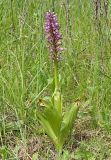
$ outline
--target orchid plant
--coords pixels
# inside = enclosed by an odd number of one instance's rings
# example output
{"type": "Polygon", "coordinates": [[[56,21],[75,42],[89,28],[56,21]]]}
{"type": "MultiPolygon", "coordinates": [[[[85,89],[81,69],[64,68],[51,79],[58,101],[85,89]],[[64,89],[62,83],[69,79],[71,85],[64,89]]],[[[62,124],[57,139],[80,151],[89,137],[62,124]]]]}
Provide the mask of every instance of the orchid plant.
{"type": "Polygon", "coordinates": [[[48,101],[44,100],[44,104],[45,106],[42,112],[38,110],[38,114],[39,120],[42,126],[49,137],[50,137],[54,144],[58,154],[58,156],[57,160],[59,160],[61,156],[62,148],[63,150],[63,145],[66,139],[72,128],[73,123],[75,120],[76,119],[79,108],[78,104],[72,104],[72,105],[69,111],[64,113],[63,110],[62,97],[60,87],[59,74],[58,69],[58,65],[62,58],[61,55],[61,53],[63,50],[61,42],[62,36],[59,31],[60,30],[60,26],[59,26],[56,14],[53,12],[50,11],[46,13],[45,18],[45,31],[47,40],[49,45],[48,46],[50,52],[50,56],[52,60],[54,71],[54,90],[52,96],[47,100],[48,101]]]}

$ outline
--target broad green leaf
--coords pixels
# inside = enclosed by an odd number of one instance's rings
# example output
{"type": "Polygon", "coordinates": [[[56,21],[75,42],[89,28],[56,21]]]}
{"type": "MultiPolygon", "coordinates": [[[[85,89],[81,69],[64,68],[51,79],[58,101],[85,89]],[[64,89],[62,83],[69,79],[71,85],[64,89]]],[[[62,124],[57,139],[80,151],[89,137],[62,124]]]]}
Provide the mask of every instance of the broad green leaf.
{"type": "Polygon", "coordinates": [[[57,109],[53,108],[47,108],[45,112],[45,117],[49,123],[54,132],[57,137],[59,136],[60,132],[62,117],[62,116],[58,111],[57,109]]]}
{"type": "Polygon", "coordinates": [[[57,110],[57,109],[49,107],[45,109],[44,113],[42,113],[38,112],[38,116],[40,120],[40,122],[48,136],[54,141],[55,145],[58,143],[58,138],[60,134],[60,130],[61,126],[62,116],[57,110]]]}
{"type": "Polygon", "coordinates": [[[70,132],[72,128],[72,126],[74,122],[76,119],[79,108],[79,107],[76,103],[75,105],[71,107],[70,111],[69,111],[66,113],[65,114],[63,118],[61,129],[60,134],[60,142],[61,146],[62,146],[66,138],[70,132]]]}
{"type": "Polygon", "coordinates": [[[57,140],[57,138],[52,128],[51,127],[50,123],[46,120],[42,114],[38,114],[39,119],[40,117],[40,122],[48,136],[52,139],[55,144],[56,144],[57,140]]]}

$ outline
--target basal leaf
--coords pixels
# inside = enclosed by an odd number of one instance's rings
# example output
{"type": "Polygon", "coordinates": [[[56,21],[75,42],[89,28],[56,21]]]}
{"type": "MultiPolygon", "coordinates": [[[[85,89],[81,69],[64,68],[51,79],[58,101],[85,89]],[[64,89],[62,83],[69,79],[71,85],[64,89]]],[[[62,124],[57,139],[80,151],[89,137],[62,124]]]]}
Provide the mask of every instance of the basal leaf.
{"type": "Polygon", "coordinates": [[[54,144],[57,144],[58,142],[58,138],[60,135],[60,131],[62,119],[62,115],[57,111],[57,109],[50,107],[44,109],[46,110],[42,113],[38,112],[38,116],[40,120],[40,122],[48,136],[53,140],[54,144]]]}
{"type": "Polygon", "coordinates": [[[50,122],[48,122],[46,118],[43,118],[45,117],[41,114],[38,115],[40,116],[38,116],[40,120],[39,120],[41,124],[48,136],[52,139],[55,144],[56,144],[57,140],[57,138],[50,124],[50,122]]]}
{"type": "Polygon", "coordinates": [[[74,122],[76,119],[79,108],[79,107],[76,103],[75,105],[71,107],[70,111],[69,111],[66,113],[65,114],[63,118],[61,129],[60,134],[60,143],[62,146],[66,138],[70,132],[72,128],[72,126],[74,122]]]}
{"type": "Polygon", "coordinates": [[[62,115],[59,113],[57,109],[53,108],[47,108],[45,112],[45,117],[49,123],[54,132],[57,137],[59,136],[60,132],[61,123],[62,119],[62,115]]]}

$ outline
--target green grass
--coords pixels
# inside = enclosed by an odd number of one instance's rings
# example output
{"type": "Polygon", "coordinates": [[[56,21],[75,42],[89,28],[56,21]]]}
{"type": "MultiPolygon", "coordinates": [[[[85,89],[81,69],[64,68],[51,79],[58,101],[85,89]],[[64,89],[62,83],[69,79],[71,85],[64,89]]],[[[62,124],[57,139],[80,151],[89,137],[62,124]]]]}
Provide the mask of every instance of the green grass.
{"type": "Polygon", "coordinates": [[[49,95],[52,89],[50,84],[53,71],[52,62],[50,61],[44,31],[44,16],[45,12],[54,8],[59,20],[63,37],[63,43],[64,51],[63,55],[64,59],[60,64],[60,73],[64,103],[66,106],[77,100],[79,100],[82,107],[81,108],[77,121],[78,126],[72,135],[70,140],[64,147],[65,151],[62,159],[71,159],[97,160],[111,160],[111,155],[110,153],[111,147],[108,142],[111,140],[110,132],[111,134],[111,83],[111,55],[110,57],[111,49],[111,22],[110,24],[111,19],[110,15],[111,9],[111,2],[109,2],[108,13],[107,18],[104,11],[103,0],[101,14],[96,21],[95,17],[95,5],[92,0],[89,1],[85,0],[72,0],[68,1],[64,0],[56,0],[54,4],[53,1],[49,0],[40,1],[40,0],[25,1],[4,0],[0,2],[0,147],[1,159],[6,160],[10,159],[14,160],[18,160],[21,152],[23,152],[25,156],[33,157],[32,159],[38,155],[38,159],[51,160],[55,155],[55,151],[51,143],[40,126],[39,125],[36,113],[38,105],[38,100],[45,95],[49,95]],[[94,135],[82,139],[83,134],[80,134],[85,131],[86,135],[90,132],[94,135]],[[75,139],[77,134],[81,138],[75,139]],[[28,150],[31,144],[32,148],[28,150]],[[35,139],[31,141],[34,137],[35,139]]]}

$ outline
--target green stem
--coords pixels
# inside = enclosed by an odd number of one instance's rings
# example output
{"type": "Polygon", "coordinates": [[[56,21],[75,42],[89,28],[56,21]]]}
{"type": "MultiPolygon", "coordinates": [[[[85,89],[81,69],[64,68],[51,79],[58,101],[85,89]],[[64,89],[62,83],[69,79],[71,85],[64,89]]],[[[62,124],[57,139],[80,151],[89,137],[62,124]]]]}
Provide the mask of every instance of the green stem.
{"type": "Polygon", "coordinates": [[[62,153],[60,148],[59,150],[58,148],[57,153],[57,160],[61,160],[61,153],[62,153]]]}
{"type": "Polygon", "coordinates": [[[54,64],[54,75],[55,85],[55,89],[58,89],[59,87],[58,72],[58,62],[55,61],[54,64]]]}
{"type": "Polygon", "coordinates": [[[58,110],[62,117],[62,104],[61,93],[59,83],[58,69],[58,63],[56,60],[54,63],[54,84],[55,82],[54,91],[54,100],[53,98],[54,102],[53,100],[55,108],[58,110]]]}

